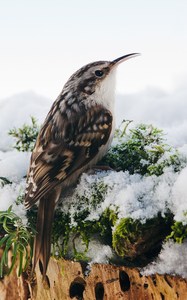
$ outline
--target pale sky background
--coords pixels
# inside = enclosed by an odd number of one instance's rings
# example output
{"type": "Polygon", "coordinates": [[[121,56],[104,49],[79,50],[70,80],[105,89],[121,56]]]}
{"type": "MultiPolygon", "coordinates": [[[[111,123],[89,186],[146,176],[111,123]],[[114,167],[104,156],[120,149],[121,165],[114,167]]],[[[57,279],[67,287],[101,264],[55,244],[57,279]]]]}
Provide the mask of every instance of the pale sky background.
{"type": "Polygon", "coordinates": [[[69,76],[77,69],[83,65],[95,60],[111,60],[122,55],[133,52],[140,52],[142,55],[121,65],[118,72],[117,93],[132,93],[141,91],[150,86],[158,87],[170,92],[186,81],[187,69],[187,0],[140,0],[117,0],[113,1],[97,0],[92,1],[84,0],[75,1],[51,0],[0,0],[0,99],[18,93],[30,90],[55,100],[69,76]]]}

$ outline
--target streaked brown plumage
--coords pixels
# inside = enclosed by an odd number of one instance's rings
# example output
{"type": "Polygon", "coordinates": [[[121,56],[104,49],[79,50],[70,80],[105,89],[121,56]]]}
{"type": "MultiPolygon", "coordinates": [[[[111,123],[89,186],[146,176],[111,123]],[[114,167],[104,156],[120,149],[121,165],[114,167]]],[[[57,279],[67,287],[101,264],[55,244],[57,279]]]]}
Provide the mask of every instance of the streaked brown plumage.
{"type": "Polygon", "coordinates": [[[27,186],[25,200],[26,209],[30,209],[35,203],[39,201],[37,224],[36,228],[37,232],[35,239],[34,251],[33,268],[35,268],[37,261],[40,260],[42,267],[43,276],[45,277],[50,256],[51,242],[51,229],[55,206],[60,196],[61,192],[64,188],[73,184],[81,173],[95,164],[107,151],[112,139],[114,130],[114,79],[115,67],[121,62],[137,54],[131,54],[122,57],[111,62],[103,61],[96,62],[85,66],[72,75],[64,87],[61,93],[52,106],[40,131],[32,155],[27,180],[27,186]]]}

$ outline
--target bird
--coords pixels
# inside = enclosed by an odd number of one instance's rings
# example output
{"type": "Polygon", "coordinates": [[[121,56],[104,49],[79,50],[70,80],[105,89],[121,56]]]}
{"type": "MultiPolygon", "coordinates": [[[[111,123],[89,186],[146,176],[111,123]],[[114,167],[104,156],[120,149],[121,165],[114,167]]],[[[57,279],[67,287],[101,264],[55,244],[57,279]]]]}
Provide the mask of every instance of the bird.
{"type": "Polygon", "coordinates": [[[98,61],[87,64],[74,73],[65,84],[61,92],[52,106],[39,132],[31,157],[27,176],[25,196],[25,206],[27,210],[31,209],[34,204],[38,203],[38,208],[34,243],[32,267],[34,271],[38,261],[44,279],[45,279],[51,252],[51,231],[55,208],[58,201],[63,190],[75,183],[81,174],[94,166],[105,155],[111,144],[115,129],[115,115],[114,111],[115,99],[115,78],[116,70],[119,64],[133,57],[139,55],[139,53],[131,53],[117,58],[111,61],[98,61]]]}

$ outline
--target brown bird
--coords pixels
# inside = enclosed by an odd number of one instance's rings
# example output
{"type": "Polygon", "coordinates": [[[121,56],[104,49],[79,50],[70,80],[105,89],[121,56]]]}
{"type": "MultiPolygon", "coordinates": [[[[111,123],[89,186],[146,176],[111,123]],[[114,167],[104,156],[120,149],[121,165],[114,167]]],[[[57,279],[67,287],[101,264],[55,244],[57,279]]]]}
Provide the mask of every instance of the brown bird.
{"type": "Polygon", "coordinates": [[[114,131],[115,73],[117,66],[128,59],[137,56],[137,53],[133,53],[118,58],[112,61],[98,61],[86,65],[73,74],[64,86],[62,91],[52,106],[38,135],[34,149],[31,157],[30,166],[28,173],[25,200],[26,209],[30,209],[35,203],[39,201],[35,240],[34,245],[33,270],[39,259],[41,272],[45,278],[50,255],[51,247],[51,230],[55,207],[59,199],[62,190],[76,182],[79,175],[97,163],[107,151],[111,143],[114,131]]]}

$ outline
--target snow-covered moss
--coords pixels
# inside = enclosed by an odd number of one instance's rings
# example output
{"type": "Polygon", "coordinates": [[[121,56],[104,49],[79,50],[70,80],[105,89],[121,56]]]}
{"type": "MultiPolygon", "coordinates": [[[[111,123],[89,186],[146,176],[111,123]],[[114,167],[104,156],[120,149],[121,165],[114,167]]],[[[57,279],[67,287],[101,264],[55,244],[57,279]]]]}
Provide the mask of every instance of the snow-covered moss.
{"type": "MultiPolygon", "coordinates": [[[[162,130],[161,130],[151,125],[142,124],[138,125],[127,133],[127,130],[118,130],[114,140],[114,144],[108,152],[103,161],[112,168],[118,171],[129,171],[130,174],[134,174],[137,173],[143,175],[155,175],[160,176],[163,172],[165,167],[171,166],[177,171],[181,169],[182,160],[177,150],[171,146],[167,145],[165,136],[162,130]]],[[[184,165],[186,162],[185,158],[184,165]]]]}

